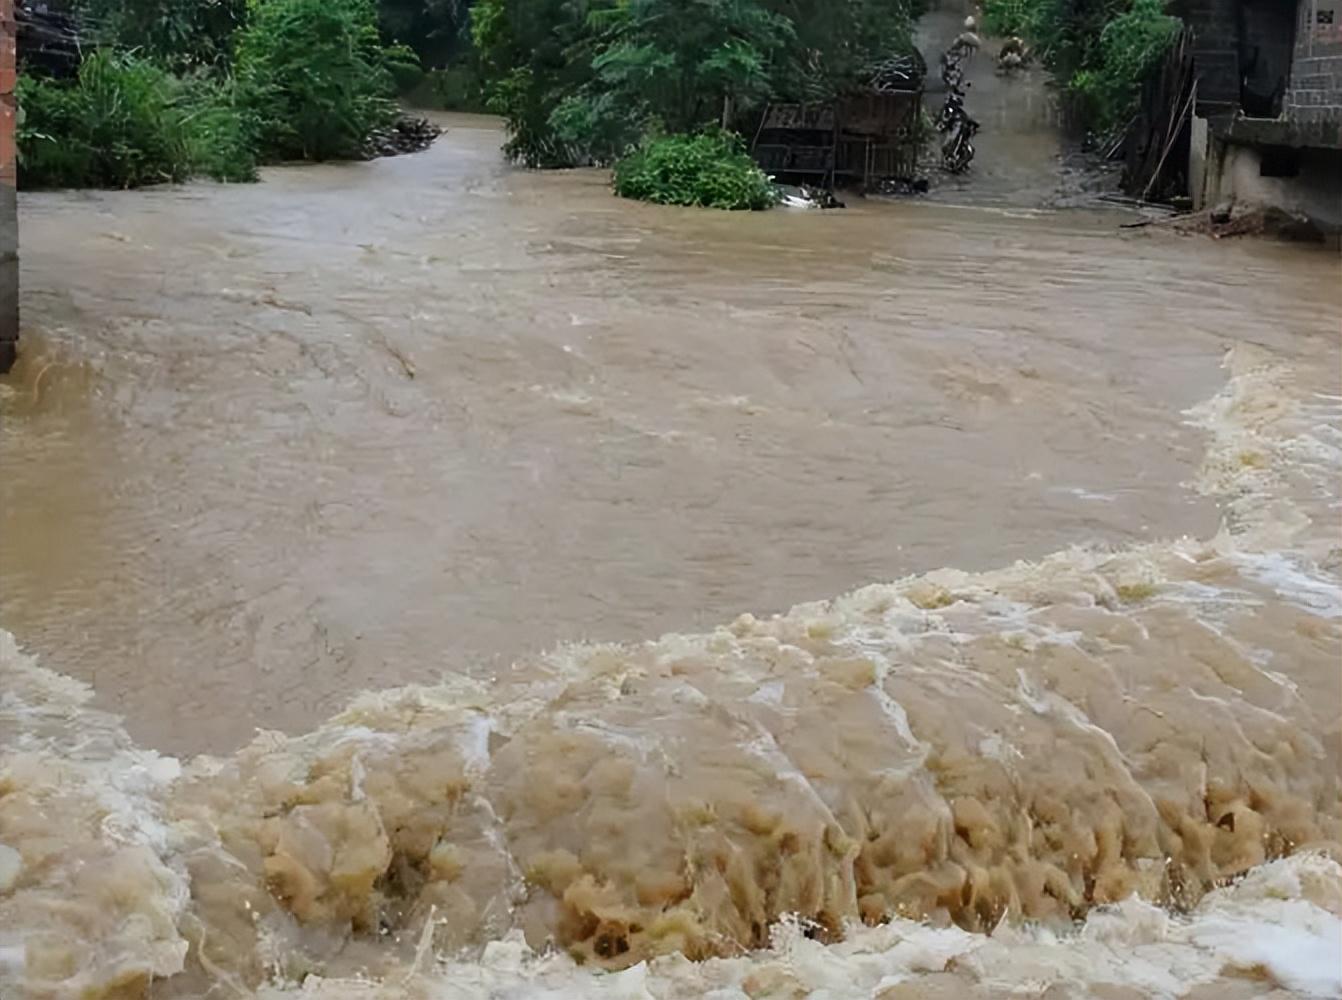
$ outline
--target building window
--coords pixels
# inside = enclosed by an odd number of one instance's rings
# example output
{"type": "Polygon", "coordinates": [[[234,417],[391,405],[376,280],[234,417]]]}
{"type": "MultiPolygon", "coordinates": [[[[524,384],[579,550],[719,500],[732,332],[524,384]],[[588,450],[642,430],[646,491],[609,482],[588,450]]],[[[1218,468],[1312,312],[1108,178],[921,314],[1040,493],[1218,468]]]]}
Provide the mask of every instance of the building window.
{"type": "Polygon", "coordinates": [[[1282,146],[1263,146],[1260,151],[1260,176],[1265,177],[1290,178],[1298,176],[1301,162],[1301,151],[1295,148],[1282,146]]]}
{"type": "Polygon", "coordinates": [[[1318,9],[1316,12],[1316,23],[1320,26],[1330,26],[1334,24],[1334,11],[1331,9],[1318,9]]]}

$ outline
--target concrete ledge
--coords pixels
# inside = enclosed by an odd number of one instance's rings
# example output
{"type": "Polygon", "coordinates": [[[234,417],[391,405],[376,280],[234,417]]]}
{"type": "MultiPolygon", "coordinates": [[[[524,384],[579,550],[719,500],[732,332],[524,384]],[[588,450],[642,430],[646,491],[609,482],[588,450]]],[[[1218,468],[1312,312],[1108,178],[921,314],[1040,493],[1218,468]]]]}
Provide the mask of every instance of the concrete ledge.
{"type": "Polygon", "coordinates": [[[1224,116],[1211,120],[1212,131],[1219,137],[1239,145],[1265,145],[1335,149],[1342,148],[1342,117],[1332,108],[1309,108],[1311,120],[1303,120],[1299,117],[1281,119],[1260,119],[1224,116]]]}

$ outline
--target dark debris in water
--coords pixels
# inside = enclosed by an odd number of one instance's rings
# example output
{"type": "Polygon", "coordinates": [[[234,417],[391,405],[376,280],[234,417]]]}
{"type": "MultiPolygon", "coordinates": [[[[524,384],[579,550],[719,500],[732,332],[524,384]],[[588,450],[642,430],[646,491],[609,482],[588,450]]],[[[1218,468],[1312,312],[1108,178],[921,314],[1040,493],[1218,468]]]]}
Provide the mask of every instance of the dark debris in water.
{"type": "Polygon", "coordinates": [[[442,130],[426,118],[402,115],[387,127],[373,131],[364,142],[364,156],[369,159],[419,152],[425,150],[442,134],[442,130]]]}

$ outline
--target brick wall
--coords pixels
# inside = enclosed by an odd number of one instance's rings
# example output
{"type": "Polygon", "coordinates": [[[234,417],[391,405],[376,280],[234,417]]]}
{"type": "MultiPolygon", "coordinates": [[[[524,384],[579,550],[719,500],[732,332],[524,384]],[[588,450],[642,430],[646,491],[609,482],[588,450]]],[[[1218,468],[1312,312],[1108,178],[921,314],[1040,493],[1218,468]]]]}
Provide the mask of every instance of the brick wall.
{"type": "Polygon", "coordinates": [[[1287,93],[1285,115],[1291,122],[1307,126],[1342,125],[1342,0],[1300,0],[1290,87],[1287,93]]]}
{"type": "Polygon", "coordinates": [[[6,372],[13,363],[18,332],[18,231],[16,185],[16,151],[15,142],[16,110],[14,93],[16,78],[16,29],[14,17],[13,0],[0,0],[0,373],[6,372]]]}

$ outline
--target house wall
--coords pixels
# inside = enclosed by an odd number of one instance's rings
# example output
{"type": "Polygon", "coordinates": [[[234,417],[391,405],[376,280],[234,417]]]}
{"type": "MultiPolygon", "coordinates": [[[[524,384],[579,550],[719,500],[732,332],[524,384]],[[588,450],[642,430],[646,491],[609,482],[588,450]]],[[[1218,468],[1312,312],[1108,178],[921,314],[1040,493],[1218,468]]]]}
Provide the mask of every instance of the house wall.
{"type": "Polygon", "coordinates": [[[1231,200],[1243,204],[1271,206],[1309,219],[1325,233],[1342,233],[1342,150],[1326,149],[1304,149],[1299,151],[1299,171],[1294,177],[1262,176],[1263,151],[1261,147],[1214,141],[1207,164],[1205,204],[1212,206],[1231,200]]]}
{"type": "Polygon", "coordinates": [[[1286,99],[1286,117],[1293,122],[1315,127],[1326,124],[1342,125],[1342,0],[1300,0],[1290,86],[1286,99]]]}

